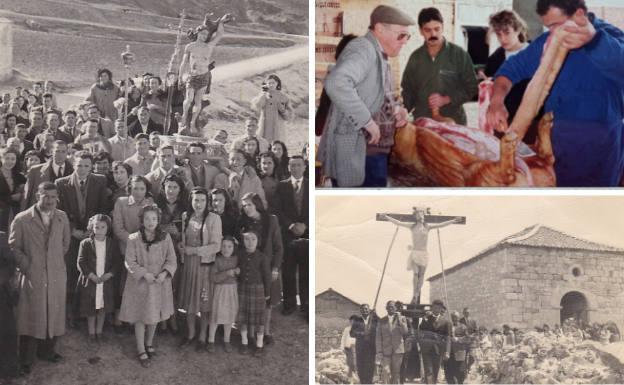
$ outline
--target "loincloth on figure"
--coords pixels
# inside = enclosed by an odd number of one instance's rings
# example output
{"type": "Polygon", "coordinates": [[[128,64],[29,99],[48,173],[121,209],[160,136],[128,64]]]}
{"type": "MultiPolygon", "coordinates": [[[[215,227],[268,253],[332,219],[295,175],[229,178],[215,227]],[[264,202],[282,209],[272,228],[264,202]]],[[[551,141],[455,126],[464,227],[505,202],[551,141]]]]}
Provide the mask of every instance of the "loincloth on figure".
{"type": "Polygon", "coordinates": [[[195,75],[189,75],[186,82],[186,88],[192,88],[196,90],[200,89],[204,87],[208,87],[207,88],[206,92],[209,92],[209,86],[211,82],[211,73],[210,71],[203,74],[195,75]]]}
{"type": "Polygon", "coordinates": [[[426,250],[420,250],[414,249],[410,246],[407,247],[410,252],[407,262],[407,270],[413,270],[414,264],[424,269],[428,264],[428,254],[426,250]]]}

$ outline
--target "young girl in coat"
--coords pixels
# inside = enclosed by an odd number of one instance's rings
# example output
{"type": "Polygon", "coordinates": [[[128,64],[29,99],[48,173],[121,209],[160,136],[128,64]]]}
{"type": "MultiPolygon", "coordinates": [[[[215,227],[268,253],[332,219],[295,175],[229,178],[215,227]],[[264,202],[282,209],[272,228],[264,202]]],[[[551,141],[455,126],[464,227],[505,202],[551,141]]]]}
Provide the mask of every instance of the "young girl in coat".
{"type": "Polygon", "coordinates": [[[248,332],[253,336],[257,331],[256,340],[256,349],[255,354],[259,355],[263,354],[263,346],[265,311],[267,305],[270,300],[271,275],[270,264],[261,252],[257,251],[258,239],[258,234],[251,230],[244,230],[243,235],[244,251],[240,254],[239,263],[240,272],[238,289],[239,297],[239,304],[238,323],[241,329],[241,337],[242,341],[241,354],[248,354],[248,332]]]}
{"type": "Polygon", "coordinates": [[[214,344],[216,331],[218,325],[223,325],[224,329],[224,349],[227,353],[231,353],[230,337],[232,326],[236,321],[239,306],[237,288],[237,277],[240,272],[238,265],[238,258],[235,254],[236,245],[237,243],[234,237],[230,236],[225,236],[221,245],[221,251],[217,256],[214,267],[211,272],[211,280],[215,284],[213,297],[212,310],[210,316],[210,323],[208,349],[209,352],[214,352],[215,348],[214,344]]]}
{"type": "Polygon", "coordinates": [[[112,226],[110,217],[102,214],[96,214],[90,218],[87,227],[90,236],[80,242],[77,262],[77,267],[80,274],[77,285],[77,308],[81,317],[87,317],[88,325],[89,342],[100,342],[102,338],[102,331],[106,313],[114,312],[117,287],[114,278],[121,272],[121,257],[117,244],[111,237],[112,226]]]}
{"type": "Polygon", "coordinates": [[[125,261],[128,272],[123,295],[119,318],[123,321],[134,324],[136,342],[139,362],[144,367],[149,367],[149,359],[155,355],[153,340],[157,324],[168,319],[174,312],[172,287],[171,280],[177,267],[175,251],[170,235],[161,229],[160,225],[161,211],[156,205],[149,205],[142,208],[139,215],[141,225],[139,231],[131,234],[128,239],[125,256],[125,261]]]}

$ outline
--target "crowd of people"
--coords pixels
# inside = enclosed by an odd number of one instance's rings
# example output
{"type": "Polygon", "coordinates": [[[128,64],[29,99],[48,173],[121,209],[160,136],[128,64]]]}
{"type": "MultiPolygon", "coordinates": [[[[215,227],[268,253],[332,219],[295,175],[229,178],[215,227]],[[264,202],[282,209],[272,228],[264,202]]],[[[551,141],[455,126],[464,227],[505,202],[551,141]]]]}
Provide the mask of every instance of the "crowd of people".
{"type": "Polygon", "coordinates": [[[236,327],[241,337],[240,353],[263,355],[265,345],[273,343],[272,310],[281,304],[282,314],[291,315],[298,309],[307,321],[308,309],[308,145],[293,154],[285,145],[286,121],[292,109],[276,75],[270,75],[252,104],[256,114],[244,120],[245,134],[231,139],[227,130],[215,130],[210,139],[190,138],[183,145],[167,136],[185,128],[179,109],[184,102],[184,92],[175,87],[175,96],[169,99],[161,78],[146,73],[141,84],[129,83],[129,99],[124,99],[124,83],[113,83],[111,70],[101,69],[86,101],[62,111],[50,82],[34,84],[31,90],[19,87],[3,95],[0,107],[0,311],[3,322],[0,368],[2,375],[29,374],[37,358],[53,362],[63,360],[54,343],[69,327],[77,328],[86,320],[86,342],[97,345],[108,340],[103,327],[108,322],[116,333],[125,333],[132,324],[139,363],[146,368],[156,353],[154,338],[157,329],[176,333],[184,331],[179,348],[192,346],[199,351],[216,352],[215,337],[218,326],[223,324],[224,352],[231,353],[230,331],[236,327]]]}
{"type": "MultiPolygon", "coordinates": [[[[419,316],[413,318],[407,313],[403,314],[401,304],[389,300],[386,305],[387,316],[381,318],[366,304],[361,305],[359,314],[353,314],[349,320],[349,325],[343,331],[340,347],[344,352],[351,383],[374,383],[376,378],[379,383],[401,383],[421,377],[421,363],[424,384],[437,384],[439,372],[443,368],[446,384],[462,384],[474,363],[502,355],[519,347],[527,330],[503,324],[501,328],[488,329],[482,326],[472,317],[469,308],[463,308],[462,314],[454,310],[449,315],[442,300],[434,300],[429,309],[419,316]]],[[[577,341],[591,340],[607,344],[620,341],[621,335],[615,322],[597,323],[586,323],[572,317],[552,326],[545,324],[536,326],[535,331],[547,338],[577,341]]]]}
{"type": "Polygon", "coordinates": [[[408,111],[414,119],[425,117],[444,122],[467,123],[464,104],[474,100],[478,91],[478,81],[490,77],[489,105],[484,107],[479,128],[487,132],[489,127],[498,131],[499,136],[513,128],[518,137],[531,144],[535,143],[537,119],[527,127],[510,127],[529,82],[538,69],[545,45],[550,35],[560,28],[565,29],[566,36],[561,43],[569,52],[561,71],[545,101],[544,110],[555,114],[551,138],[556,161],[554,165],[558,187],[619,186],[624,168],[622,145],[622,93],[624,32],[589,12],[584,0],[538,0],[536,12],[547,31],[529,42],[526,24],[514,10],[503,10],[491,15],[489,22],[490,32],[496,35],[500,46],[488,59],[485,70],[477,71],[468,51],[445,38],[445,21],[439,9],[432,7],[421,9],[416,20],[403,10],[384,5],[377,6],[370,15],[369,31],[363,36],[346,35],[336,49],[336,64],[329,68],[316,117],[316,133],[321,136],[318,153],[325,185],[340,187],[388,187],[388,160],[394,145],[395,131],[408,123],[408,111]],[[424,43],[410,54],[399,83],[394,81],[389,59],[398,56],[411,37],[411,27],[417,24],[424,43]],[[400,92],[395,86],[400,83],[400,92]]]}

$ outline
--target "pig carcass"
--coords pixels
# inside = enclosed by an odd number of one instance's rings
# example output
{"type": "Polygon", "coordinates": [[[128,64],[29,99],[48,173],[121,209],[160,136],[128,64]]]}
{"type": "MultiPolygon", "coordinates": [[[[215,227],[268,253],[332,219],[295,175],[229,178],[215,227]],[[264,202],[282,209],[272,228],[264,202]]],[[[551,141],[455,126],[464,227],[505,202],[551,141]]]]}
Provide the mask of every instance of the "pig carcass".
{"type": "Polygon", "coordinates": [[[543,104],[569,51],[560,44],[566,33],[562,27],[552,33],[545,47],[540,66],[528,86],[520,106],[506,133],[500,140],[490,133],[454,124],[434,111],[432,115],[434,119],[420,118],[397,130],[391,160],[403,168],[424,176],[437,186],[454,187],[474,186],[487,187],[530,187],[553,187],[557,184],[553,166],[555,161],[550,136],[553,123],[553,113],[548,113],[541,120],[538,129],[538,138],[532,149],[520,141],[543,104]]]}

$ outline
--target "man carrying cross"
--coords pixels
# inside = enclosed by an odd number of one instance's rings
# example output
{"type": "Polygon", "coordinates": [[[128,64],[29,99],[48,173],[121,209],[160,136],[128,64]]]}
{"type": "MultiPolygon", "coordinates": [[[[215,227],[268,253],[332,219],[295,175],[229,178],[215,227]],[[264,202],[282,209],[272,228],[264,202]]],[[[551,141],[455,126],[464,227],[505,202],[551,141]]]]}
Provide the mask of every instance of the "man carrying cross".
{"type": "Polygon", "coordinates": [[[408,221],[402,221],[394,218],[387,214],[383,214],[381,218],[391,222],[400,227],[404,227],[410,229],[412,236],[412,245],[408,246],[410,253],[407,263],[407,269],[413,271],[413,294],[412,303],[418,303],[421,289],[424,282],[424,276],[428,261],[427,244],[429,231],[433,229],[438,229],[449,225],[463,222],[466,219],[462,217],[457,217],[437,223],[430,223],[425,220],[425,209],[414,207],[413,212],[412,220],[408,221]]]}

